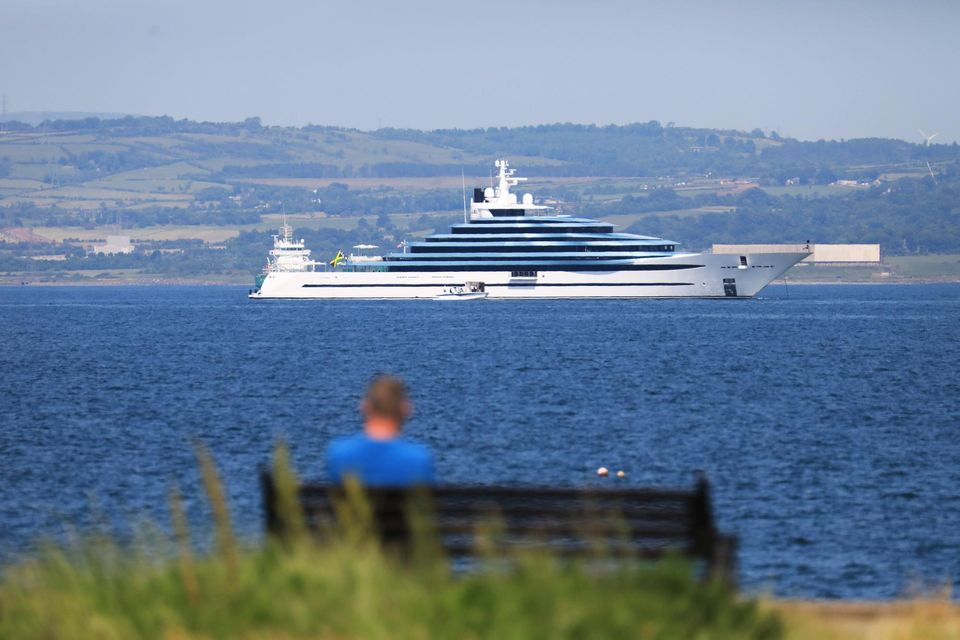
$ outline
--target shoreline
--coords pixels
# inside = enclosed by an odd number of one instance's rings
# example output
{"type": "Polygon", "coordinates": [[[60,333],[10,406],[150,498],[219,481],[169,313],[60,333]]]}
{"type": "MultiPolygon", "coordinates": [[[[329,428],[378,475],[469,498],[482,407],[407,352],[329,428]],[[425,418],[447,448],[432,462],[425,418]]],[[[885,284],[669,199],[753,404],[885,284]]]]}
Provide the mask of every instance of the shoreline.
{"type": "MultiPolygon", "coordinates": [[[[78,287],[113,286],[117,287],[130,286],[214,286],[251,287],[248,283],[236,280],[206,278],[141,278],[101,279],[43,280],[33,281],[25,279],[10,279],[0,278],[0,287],[40,287],[61,286],[78,287]]],[[[843,280],[778,279],[771,282],[767,287],[813,286],[906,285],[960,284],[960,278],[952,277],[942,277],[940,278],[900,278],[880,281],[875,279],[859,280],[855,279],[843,280]]]]}
{"type": "Polygon", "coordinates": [[[843,286],[854,285],[918,285],[941,284],[960,284],[960,278],[946,277],[944,278],[930,278],[900,279],[880,281],[876,280],[789,280],[778,279],[766,286],[784,286],[839,285],[843,286]]]}

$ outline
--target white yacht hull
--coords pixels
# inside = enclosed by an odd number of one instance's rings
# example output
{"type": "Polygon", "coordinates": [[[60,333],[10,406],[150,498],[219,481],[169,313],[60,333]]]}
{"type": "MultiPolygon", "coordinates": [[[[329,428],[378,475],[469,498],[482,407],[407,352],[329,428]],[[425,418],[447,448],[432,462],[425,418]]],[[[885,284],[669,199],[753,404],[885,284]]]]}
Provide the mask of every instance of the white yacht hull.
{"type": "Polygon", "coordinates": [[[535,277],[513,277],[509,271],[439,271],[405,272],[330,270],[326,271],[269,272],[258,289],[250,294],[251,299],[434,299],[452,286],[462,286],[467,281],[483,282],[488,298],[693,298],[752,297],[809,253],[764,253],[746,255],[746,266],[742,266],[739,255],[713,254],[677,254],[664,258],[637,259],[634,265],[653,267],[648,270],[573,271],[538,271],[535,277]]]}

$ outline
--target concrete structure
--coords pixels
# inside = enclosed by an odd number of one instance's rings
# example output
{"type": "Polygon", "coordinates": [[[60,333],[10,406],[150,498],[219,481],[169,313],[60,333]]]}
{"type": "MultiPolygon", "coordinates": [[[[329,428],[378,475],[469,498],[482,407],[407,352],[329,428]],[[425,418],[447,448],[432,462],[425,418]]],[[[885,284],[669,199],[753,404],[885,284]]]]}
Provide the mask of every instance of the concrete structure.
{"type": "MultiPolygon", "coordinates": [[[[809,249],[813,253],[801,263],[814,264],[879,264],[881,260],[880,244],[810,244],[809,249]]],[[[712,249],[712,253],[719,254],[779,253],[792,253],[806,250],[807,244],[756,244],[734,245],[715,244],[712,249]]]]}
{"type": "Polygon", "coordinates": [[[111,255],[116,254],[129,254],[133,252],[134,246],[131,242],[129,236],[112,235],[107,237],[105,243],[93,245],[90,253],[111,255]]]}

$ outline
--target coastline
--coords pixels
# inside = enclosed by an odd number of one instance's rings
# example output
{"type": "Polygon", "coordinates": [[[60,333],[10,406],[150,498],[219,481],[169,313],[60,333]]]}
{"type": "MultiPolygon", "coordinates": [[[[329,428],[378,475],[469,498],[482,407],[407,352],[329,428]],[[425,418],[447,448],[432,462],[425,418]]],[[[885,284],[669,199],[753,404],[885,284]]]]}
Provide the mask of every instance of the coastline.
{"type": "MultiPolygon", "coordinates": [[[[24,277],[0,276],[0,287],[11,287],[34,286],[44,287],[55,286],[73,286],[80,287],[105,286],[248,286],[252,283],[252,279],[208,277],[203,275],[195,277],[108,278],[93,277],[83,278],[34,280],[24,277]]],[[[803,278],[793,279],[780,277],[772,282],[766,287],[814,286],[835,285],[843,286],[864,285],[919,285],[942,284],[960,284],[960,277],[951,276],[933,277],[903,277],[883,279],[872,278],[866,279],[817,279],[803,278]]]]}
{"type": "Polygon", "coordinates": [[[95,277],[60,279],[42,279],[32,280],[27,277],[16,277],[0,276],[0,287],[11,287],[34,286],[42,287],[57,286],[74,286],[79,287],[104,286],[248,286],[252,285],[252,277],[242,279],[234,278],[213,277],[206,275],[201,275],[194,277],[135,277],[107,278],[95,277]]]}
{"type": "MultiPolygon", "coordinates": [[[[947,284],[960,284],[960,254],[923,254],[886,257],[881,264],[798,264],[766,286],[815,285],[947,284]]],[[[112,268],[104,269],[49,271],[14,271],[0,272],[0,286],[20,286],[24,284],[40,286],[169,286],[195,285],[252,287],[257,270],[242,271],[235,268],[211,273],[178,274],[159,272],[145,272],[138,268],[112,268]]]]}
{"type": "Polygon", "coordinates": [[[808,286],[815,285],[819,286],[828,285],[838,285],[842,286],[861,285],[918,285],[941,284],[960,284],[960,278],[949,277],[951,278],[913,278],[895,279],[880,281],[875,279],[865,280],[858,280],[854,279],[846,280],[793,280],[787,279],[785,282],[782,278],[771,282],[768,286],[808,286]]]}

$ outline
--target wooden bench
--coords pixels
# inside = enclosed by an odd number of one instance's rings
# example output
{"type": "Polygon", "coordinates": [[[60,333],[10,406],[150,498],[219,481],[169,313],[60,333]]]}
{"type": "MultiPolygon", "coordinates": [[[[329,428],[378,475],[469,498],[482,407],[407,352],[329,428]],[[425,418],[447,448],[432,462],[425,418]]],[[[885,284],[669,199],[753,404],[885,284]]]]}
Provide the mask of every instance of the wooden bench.
{"type": "MultiPolygon", "coordinates": [[[[736,538],[717,532],[711,510],[708,481],[701,474],[691,489],[631,488],[560,488],[484,486],[440,486],[421,490],[371,489],[364,491],[377,532],[384,542],[402,546],[410,544],[412,503],[427,511],[433,537],[453,560],[472,558],[484,544],[484,531],[493,531],[493,549],[545,548],[559,555],[588,556],[602,549],[603,555],[657,559],[673,552],[694,560],[704,577],[717,577],[734,586],[736,538]]],[[[299,487],[299,499],[308,529],[320,533],[337,522],[338,507],[343,514],[344,488],[310,482],[299,487]]],[[[278,514],[275,482],[266,470],[261,477],[266,529],[271,535],[284,536],[284,528],[278,514]]]]}

